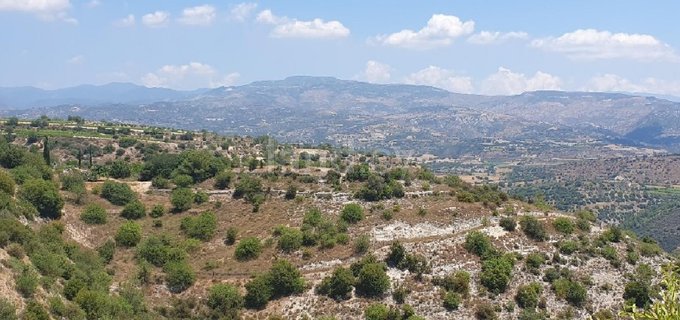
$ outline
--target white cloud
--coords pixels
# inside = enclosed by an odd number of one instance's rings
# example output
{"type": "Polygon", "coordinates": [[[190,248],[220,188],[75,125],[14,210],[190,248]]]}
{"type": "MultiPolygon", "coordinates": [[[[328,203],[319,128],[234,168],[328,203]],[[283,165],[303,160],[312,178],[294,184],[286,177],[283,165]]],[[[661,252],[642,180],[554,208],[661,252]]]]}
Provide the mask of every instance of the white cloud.
{"type": "Polygon", "coordinates": [[[654,77],[645,78],[638,82],[634,82],[626,78],[613,74],[603,74],[592,77],[587,85],[583,90],[588,91],[611,92],[647,93],[680,96],[680,81],[671,81],[653,78],[654,77]]]}
{"type": "Polygon", "coordinates": [[[151,87],[163,87],[179,89],[193,89],[201,87],[214,87],[226,85],[232,85],[237,81],[240,76],[238,73],[230,73],[226,75],[222,75],[210,65],[198,62],[192,62],[182,65],[166,65],[160,68],[155,72],[148,73],[141,78],[141,82],[146,86],[151,87]]]}
{"type": "Polygon", "coordinates": [[[376,36],[375,41],[381,44],[416,49],[425,49],[450,45],[456,38],[470,34],[474,31],[475,22],[471,20],[463,22],[457,17],[452,15],[434,14],[428,21],[426,26],[418,31],[407,29],[387,35],[376,36]]]}
{"type": "Polygon", "coordinates": [[[521,40],[528,39],[529,35],[525,32],[498,32],[482,31],[478,33],[471,35],[467,40],[468,42],[481,45],[501,43],[512,40],[521,40]]]}
{"type": "Polygon", "coordinates": [[[436,66],[430,66],[409,75],[404,80],[404,82],[410,84],[425,85],[432,86],[459,93],[472,93],[474,88],[472,78],[470,77],[458,75],[453,71],[444,69],[436,66]]]}
{"type": "Polygon", "coordinates": [[[533,40],[531,44],[534,47],[549,51],[561,53],[573,59],[605,59],[622,58],[646,61],[657,60],[664,60],[679,61],[679,58],[668,44],[662,42],[651,35],[643,34],[614,33],[592,29],[580,29],[575,31],[563,34],[557,38],[551,37],[533,40]]]}
{"type": "Polygon", "coordinates": [[[350,34],[350,30],[344,26],[341,22],[335,20],[327,21],[317,18],[309,21],[305,21],[289,18],[284,16],[280,17],[275,15],[269,10],[264,10],[257,15],[256,22],[274,25],[274,29],[270,32],[272,37],[281,38],[342,38],[346,37],[350,34]]]}
{"type": "Polygon", "coordinates": [[[499,67],[497,72],[491,75],[482,81],[480,92],[484,94],[497,95],[506,95],[519,94],[526,91],[547,90],[560,90],[563,81],[558,77],[550,74],[539,71],[532,76],[528,77],[521,73],[515,73],[508,69],[503,67],[499,67]]]}
{"type": "Polygon", "coordinates": [[[206,26],[212,24],[216,17],[216,10],[214,6],[208,5],[203,5],[184,9],[182,15],[178,20],[181,23],[186,25],[201,26],[206,26]]]}
{"type": "Polygon", "coordinates": [[[74,65],[78,65],[83,63],[85,58],[83,55],[77,55],[70,58],[66,61],[69,64],[74,65]]]}
{"type": "Polygon", "coordinates": [[[230,19],[235,21],[242,22],[249,18],[253,12],[257,7],[257,3],[239,3],[231,8],[230,13],[230,19]]]}
{"type": "Polygon", "coordinates": [[[135,25],[136,24],[136,20],[134,15],[133,14],[129,14],[127,17],[120,19],[114,22],[114,26],[119,27],[131,27],[135,25]]]}
{"type": "Polygon", "coordinates": [[[89,8],[93,8],[97,7],[101,5],[101,1],[97,0],[92,0],[85,4],[85,6],[89,8]]]}
{"type": "Polygon", "coordinates": [[[169,19],[170,14],[166,12],[162,11],[158,11],[151,13],[147,14],[142,17],[142,23],[149,27],[156,28],[163,27],[167,26],[169,19]]]}
{"type": "Polygon", "coordinates": [[[366,64],[365,69],[359,74],[354,78],[374,83],[386,83],[390,81],[392,68],[389,65],[372,60],[368,60],[366,64]]]}
{"type": "Polygon", "coordinates": [[[71,4],[69,0],[0,0],[0,11],[13,11],[24,12],[34,14],[41,19],[47,21],[54,21],[58,20],[73,24],[78,24],[77,20],[69,16],[67,12],[70,8],[71,4]]]}

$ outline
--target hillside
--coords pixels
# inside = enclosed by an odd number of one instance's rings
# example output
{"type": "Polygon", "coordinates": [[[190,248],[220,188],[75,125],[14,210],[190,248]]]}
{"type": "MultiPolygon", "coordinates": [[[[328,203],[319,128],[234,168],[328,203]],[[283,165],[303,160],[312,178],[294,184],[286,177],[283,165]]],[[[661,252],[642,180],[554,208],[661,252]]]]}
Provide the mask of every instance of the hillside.
{"type": "Polygon", "coordinates": [[[42,118],[31,122],[5,123],[1,129],[10,142],[0,142],[1,267],[2,313],[15,309],[24,317],[85,319],[114,318],[157,319],[215,318],[274,319],[507,319],[587,318],[612,319],[627,303],[647,307],[660,288],[662,266],[675,261],[652,240],[596,222],[592,213],[565,214],[540,204],[530,204],[511,199],[493,185],[472,186],[455,176],[437,176],[417,163],[393,156],[358,153],[349,149],[287,145],[266,137],[251,138],[139,126],[84,122],[77,117],[65,122],[42,118]]]}

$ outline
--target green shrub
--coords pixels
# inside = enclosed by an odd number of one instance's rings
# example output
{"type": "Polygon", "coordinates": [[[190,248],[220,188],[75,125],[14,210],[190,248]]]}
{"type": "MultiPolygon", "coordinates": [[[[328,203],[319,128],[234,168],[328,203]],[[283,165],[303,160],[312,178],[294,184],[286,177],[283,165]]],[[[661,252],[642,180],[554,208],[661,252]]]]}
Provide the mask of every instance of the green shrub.
{"type": "Polygon", "coordinates": [[[389,310],[385,304],[375,303],[370,305],[365,309],[364,314],[364,320],[388,320],[389,314],[389,310]]]}
{"type": "Polygon", "coordinates": [[[65,190],[73,192],[77,190],[85,190],[85,178],[83,174],[77,171],[70,171],[72,172],[65,173],[60,176],[61,188],[65,190]]]}
{"type": "Polygon", "coordinates": [[[362,266],[358,274],[356,286],[357,292],[358,294],[369,297],[377,297],[383,295],[390,286],[390,281],[385,271],[384,265],[380,263],[368,263],[362,266]]]}
{"type": "Polygon", "coordinates": [[[35,300],[33,299],[28,301],[22,319],[31,320],[49,320],[50,318],[49,314],[41,304],[35,300]]]}
{"type": "Polygon", "coordinates": [[[354,246],[354,252],[358,254],[363,254],[367,252],[370,247],[370,237],[366,235],[361,235],[355,239],[354,246]]]}
{"type": "Polygon", "coordinates": [[[247,237],[240,240],[235,250],[235,256],[239,261],[252,260],[258,257],[262,250],[262,245],[259,239],[255,237],[247,237]]]}
{"type": "Polygon", "coordinates": [[[235,243],[238,232],[236,228],[234,227],[229,227],[227,230],[224,240],[224,243],[227,245],[232,245],[235,243]]]}
{"type": "Polygon", "coordinates": [[[469,294],[470,288],[470,274],[465,271],[455,271],[457,272],[448,275],[442,278],[435,279],[434,282],[437,285],[442,287],[448,291],[457,293],[466,298],[469,294]]]}
{"type": "Polygon", "coordinates": [[[182,292],[192,286],[196,279],[195,274],[189,265],[183,262],[171,262],[164,265],[164,270],[166,275],[165,280],[167,286],[170,291],[176,293],[182,292]]]}
{"type": "Polygon", "coordinates": [[[136,199],[136,195],[129,185],[108,180],[103,183],[101,190],[101,197],[107,200],[111,203],[115,205],[124,205],[136,199]]]}
{"type": "Polygon", "coordinates": [[[84,222],[88,224],[105,224],[107,221],[107,214],[105,209],[100,206],[96,204],[89,204],[83,211],[80,216],[80,219],[84,222]]]}
{"type": "Polygon", "coordinates": [[[164,206],[160,204],[156,204],[152,209],[149,215],[153,218],[157,218],[162,217],[165,213],[165,208],[164,206]]]}
{"type": "Polygon", "coordinates": [[[109,176],[115,179],[122,179],[127,178],[131,176],[131,170],[130,165],[125,161],[121,160],[117,160],[113,162],[112,162],[110,166],[109,167],[109,176]]]}
{"type": "Polygon", "coordinates": [[[28,298],[32,297],[35,292],[37,288],[38,282],[38,275],[28,267],[24,267],[23,271],[19,274],[15,280],[15,284],[17,292],[19,292],[24,298],[28,298]]]}
{"type": "Polygon", "coordinates": [[[484,302],[484,303],[479,304],[475,309],[475,318],[479,320],[494,320],[498,319],[498,317],[496,313],[496,308],[492,304],[484,302]]]}
{"type": "Polygon", "coordinates": [[[152,178],[152,184],[151,182],[152,187],[159,189],[165,189],[169,188],[170,184],[169,185],[169,180],[163,177],[159,176],[152,178]]]}
{"type": "Polygon", "coordinates": [[[123,218],[130,219],[140,219],[146,216],[146,208],[142,202],[138,200],[134,200],[127,203],[124,207],[120,214],[123,218]]]}
{"type": "Polygon", "coordinates": [[[5,170],[4,169],[0,169],[0,192],[4,192],[10,196],[14,195],[15,189],[15,182],[11,175],[5,170]]]}
{"type": "Polygon", "coordinates": [[[490,291],[497,294],[505,292],[512,277],[513,261],[504,255],[503,257],[491,258],[483,261],[480,277],[481,284],[487,288],[490,291]]]}
{"type": "Polygon", "coordinates": [[[553,222],[553,227],[559,232],[566,235],[572,234],[574,231],[575,227],[573,222],[572,219],[565,217],[557,217],[553,222]]]}
{"type": "Polygon", "coordinates": [[[520,224],[524,233],[530,238],[537,241],[544,241],[548,239],[548,235],[542,223],[536,218],[532,216],[523,216],[520,221],[520,224]]]}
{"type": "Polygon", "coordinates": [[[33,179],[25,182],[20,190],[19,194],[20,198],[33,205],[41,217],[52,219],[59,219],[63,215],[61,211],[64,205],[64,201],[60,195],[57,187],[52,182],[39,179],[33,179]]]}
{"type": "Polygon", "coordinates": [[[228,284],[217,284],[212,286],[209,290],[206,304],[213,312],[215,318],[219,318],[223,317],[229,319],[239,319],[239,311],[243,306],[244,302],[243,298],[236,287],[228,284]]]}
{"type": "Polygon", "coordinates": [[[461,295],[457,293],[453,292],[447,292],[444,297],[443,306],[448,310],[457,310],[459,307],[462,301],[461,295]]]}
{"type": "Polygon", "coordinates": [[[342,220],[348,223],[353,224],[357,223],[364,218],[363,208],[359,205],[355,203],[351,203],[345,205],[342,210],[340,216],[342,220]]]}
{"type": "Polygon", "coordinates": [[[321,284],[317,288],[317,292],[320,294],[326,295],[336,300],[345,300],[350,298],[353,286],[356,281],[355,277],[349,269],[339,267],[334,270],[332,275],[323,279],[321,284]]]}
{"type": "Polygon", "coordinates": [[[203,191],[197,191],[194,196],[194,202],[197,204],[201,204],[205,203],[209,201],[209,194],[203,191]]]}
{"type": "Polygon", "coordinates": [[[159,236],[152,235],[141,242],[137,248],[137,256],[154,265],[160,267],[169,262],[180,262],[185,260],[186,256],[186,252],[177,245],[173,243],[169,237],[163,235],[159,236]]]}
{"type": "Polygon", "coordinates": [[[579,283],[566,278],[560,278],[552,281],[552,288],[558,298],[564,299],[571,304],[578,307],[582,305],[585,301],[587,297],[587,290],[579,283]]]}
{"type": "Polygon", "coordinates": [[[528,270],[532,272],[537,272],[540,267],[546,262],[547,258],[544,253],[535,252],[531,252],[533,253],[528,254],[525,260],[525,264],[528,270]]]}
{"type": "Polygon", "coordinates": [[[140,225],[132,221],[127,221],[120,227],[115,237],[116,242],[119,246],[132,247],[136,246],[141,239],[142,230],[140,225]]]}
{"type": "Polygon", "coordinates": [[[273,297],[278,297],[289,296],[289,295],[302,293],[305,287],[305,283],[299,270],[287,260],[281,259],[274,262],[269,272],[269,281],[272,291],[273,297]]]}
{"type": "Polygon", "coordinates": [[[477,231],[472,231],[467,234],[465,239],[464,248],[469,252],[481,257],[485,257],[490,253],[495,250],[488,236],[481,232],[477,231]]]}
{"type": "Polygon", "coordinates": [[[519,287],[515,296],[515,300],[520,307],[523,308],[535,309],[538,305],[539,300],[542,292],[542,286],[538,283],[534,282],[529,284],[519,286],[519,287]]]}
{"type": "Polygon", "coordinates": [[[105,263],[109,263],[113,258],[115,251],[115,247],[116,245],[114,241],[110,240],[108,240],[103,244],[99,247],[97,249],[98,254],[105,263]]]}
{"type": "Polygon", "coordinates": [[[228,188],[232,181],[234,177],[234,174],[230,171],[223,171],[219,173],[215,176],[214,188],[218,189],[223,190],[228,188]]]}
{"type": "Polygon", "coordinates": [[[173,190],[171,194],[171,202],[174,206],[174,210],[180,212],[185,211],[191,208],[191,206],[194,202],[194,194],[192,190],[188,188],[178,188],[173,190]]]}
{"type": "Polygon", "coordinates": [[[269,281],[269,276],[266,274],[258,276],[249,282],[245,285],[246,293],[244,300],[245,306],[252,309],[261,309],[265,307],[271,298],[273,293],[269,281]]]}
{"type": "Polygon", "coordinates": [[[505,231],[511,232],[515,230],[516,228],[516,222],[514,218],[510,217],[504,217],[500,219],[499,224],[505,231]]]}
{"type": "Polygon", "coordinates": [[[579,246],[578,242],[571,240],[567,240],[559,243],[559,249],[560,253],[564,254],[569,255],[577,251],[579,247],[579,246]]]}
{"type": "Polygon", "coordinates": [[[18,319],[16,313],[16,307],[5,298],[0,298],[0,319],[9,320],[16,320],[18,319]]]}
{"type": "Polygon", "coordinates": [[[215,235],[217,227],[217,218],[214,212],[210,211],[206,211],[195,217],[186,217],[182,219],[180,227],[183,232],[188,236],[192,238],[201,240],[205,241],[209,241],[215,235]]]}
{"type": "Polygon", "coordinates": [[[283,252],[290,253],[297,250],[302,246],[303,240],[303,236],[302,232],[298,229],[292,228],[285,228],[278,238],[277,244],[277,248],[283,252]]]}
{"type": "Polygon", "coordinates": [[[187,188],[194,184],[194,181],[192,177],[188,175],[184,175],[180,174],[173,177],[173,182],[177,188],[187,188]]]}
{"type": "Polygon", "coordinates": [[[634,304],[639,308],[645,308],[651,303],[650,294],[650,290],[649,285],[641,281],[631,281],[626,284],[624,289],[623,298],[628,302],[634,304]]]}

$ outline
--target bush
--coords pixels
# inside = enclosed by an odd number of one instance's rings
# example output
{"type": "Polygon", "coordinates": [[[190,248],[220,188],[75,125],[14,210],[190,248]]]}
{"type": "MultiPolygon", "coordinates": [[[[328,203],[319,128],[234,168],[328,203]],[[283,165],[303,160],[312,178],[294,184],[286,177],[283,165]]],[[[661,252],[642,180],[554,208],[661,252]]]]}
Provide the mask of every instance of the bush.
{"type": "Polygon", "coordinates": [[[9,302],[6,298],[0,298],[0,319],[11,320],[16,320],[18,319],[16,315],[16,309],[14,305],[9,302]]]}
{"type": "Polygon", "coordinates": [[[389,309],[383,304],[375,303],[370,305],[365,309],[364,314],[364,320],[387,320],[389,316],[389,309]]]}
{"type": "Polygon", "coordinates": [[[229,227],[227,230],[225,237],[224,242],[226,245],[232,245],[235,243],[237,235],[238,232],[236,228],[232,227],[229,227]]]}
{"type": "Polygon", "coordinates": [[[120,227],[115,237],[115,241],[119,246],[132,247],[136,246],[141,239],[142,230],[140,225],[132,221],[127,221],[120,227]]]}
{"type": "Polygon", "coordinates": [[[564,278],[553,280],[552,284],[552,288],[558,298],[564,299],[571,304],[578,307],[582,305],[585,301],[587,297],[587,291],[582,285],[577,282],[564,278]]]}
{"type": "Polygon", "coordinates": [[[488,303],[485,302],[478,305],[475,309],[475,318],[479,320],[494,320],[498,319],[495,308],[492,304],[488,303]]]}
{"type": "Polygon", "coordinates": [[[243,306],[244,301],[237,288],[228,284],[217,284],[212,286],[209,290],[206,304],[213,312],[216,318],[224,317],[228,319],[235,319],[239,318],[239,311],[243,306]]]}
{"type": "Polygon", "coordinates": [[[350,298],[353,286],[356,281],[355,277],[349,269],[339,267],[334,270],[333,275],[324,278],[321,284],[317,288],[317,292],[321,294],[326,295],[336,300],[345,300],[350,298]]]}
{"type": "Polygon", "coordinates": [[[146,216],[146,209],[143,203],[137,199],[126,204],[120,214],[123,218],[130,219],[140,219],[146,216]]]}
{"type": "Polygon", "coordinates": [[[490,253],[495,250],[488,236],[478,231],[472,231],[467,234],[465,239],[464,248],[469,252],[481,257],[487,256],[490,253]]]}
{"type": "Polygon", "coordinates": [[[176,186],[178,188],[186,188],[192,185],[193,185],[194,181],[192,177],[188,175],[180,175],[182,174],[174,176],[173,178],[173,182],[176,186]]]}
{"type": "Polygon", "coordinates": [[[109,176],[116,179],[122,179],[127,178],[131,176],[131,170],[130,165],[125,161],[121,160],[117,160],[112,163],[111,164],[109,168],[109,176]]]}
{"type": "Polygon", "coordinates": [[[182,219],[180,227],[183,232],[188,236],[192,238],[201,240],[205,241],[209,241],[215,235],[217,227],[217,219],[215,213],[211,211],[206,211],[195,217],[186,217],[182,219]]]}
{"type": "Polygon", "coordinates": [[[458,271],[441,278],[435,279],[434,283],[448,291],[457,293],[465,297],[469,296],[470,286],[470,274],[465,271],[458,271]]]}
{"type": "Polygon", "coordinates": [[[286,191],[284,197],[286,200],[292,200],[296,198],[297,194],[297,188],[296,186],[291,184],[291,185],[288,186],[286,191]]]}
{"type": "Polygon", "coordinates": [[[4,192],[9,195],[14,195],[15,189],[15,182],[11,175],[6,171],[2,169],[0,169],[0,192],[4,192]]]}
{"type": "Polygon", "coordinates": [[[163,177],[159,176],[152,178],[152,184],[151,182],[152,187],[159,189],[165,189],[169,188],[169,180],[163,177]]]}
{"type": "Polygon", "coordinates": [[[105,263],[109,263],[113,258],[115,251],[115,247],[116,245],[114,241],[110,240],[109,240],[102,244],[99,248],[98,246],[97,251],[100,257],[105,263]]]}
{"type": "Polygon", "coordinates": [[[252,260],[257,258],[262,250],[262,245],[259,239],[255,237],[246,237],[241,240],[238,244],[235,250],[235,257],[240,261],[252,260]]]}
{"type": "Polygon", "coordinates": [[[407,253],[405,248],[399,241],[394,241],[390,246],[390,251],[385,259],[387,264],[392,267],[396,267],[400,265],[405,259],[407,253]]]}
{"type": "Polygon", "coordinates": [[[500,219],[499,224],[503,229],[509,232],[511,232],[515,230],[516,228],[516,222],[514,218],[510,217],[504,217],[500,219]]]}
{"type": "Polygon", "coordinates": [[[215,176],[214,188],[218,189],[223,190],[228,188],[232,181],[234,177],[234,174],[230,171],[223,171],[219,173],[215,176]]]}
{"type": "Polygon", "coordinates": [[[553,222],[553,227],[559,232],[563,234],[568,235],[573,233],[575,228],[573,221],[569,218],[563,217],[557,217],[553,222]]]}
{"type": "Polygon", "coordinates": [[[526,236],[534,240],[539,241],[543,241],[548,239],[547,233],[542,223],[536,218],[532,216],[523,216],[520,222],[522,229],[526,236]]]}
{"type": "Polygon", "coordinates": [[[560,243],[559,244],[559,249],[560,253],[564,254],[569,255],[577,251],[579,246],[579,244],[575,241],[571,240],[567,240],[560,243]]]}
{"type": "Polygon", "coordinates": [[[35,300],[33,299],[28,301],[22,319],[31,320],[49,320],[50,316],[43,306],[35,300]]]}
{"type": "Polygon", "coordinates": [[[197,191],[194,196],[194,202],[197,204],[201,204],[205,203],[209,201],[209,196],[206,192],[202,191],[197,191]]]}
{"type": "Polygon", "coordinates": [[[461,295],[457,293],[453,292],[447,292],[444,297],[443,306],[448,310],[457,310],[459,307],[462,301],[461,295]]]}
{"type": "Polygon", "coordinates": [[[194,194],[192,190],[188,188],[178,188],[173,190],[171,194],[171,202],[174,206],[174,210],[180,212],[188,210],[194,202],[194,194]]]}
{"type": "Polygon", "coordinates": [[[153,218],[158,218],[164,215],[165,211],[165,210],[164,206],[160,204],[156,204],[152,209],[149,215],[153,218]]]}
{"type": "Polygon", "coordinates": [[[266,275],[261,275],[255,278],[246,284],[245,288],[247,292],[244,298],[245,306],[252,309],[261,309],[265,307],[272,296],[272,289],[269,283],[269,276],[265,274],[266,275]]]}
{"type": "Polygon", "coordinates": [[[298,250],[302,246],[303,240],[303,236],[302,232],[298,229],[292,228],[285,228],[278,238],[277,247],[281,251],[288,253],[298,250]]]}
{"type": "Polygon", "coordinates": [[[85,178],[83,174],[77,171],[73,171],[71,172],[65,173],[60,176],[61,188],[68,191],[74,192],[80,190],[85,190],[85,178]]]}
{"type": "Polygon", "coordinates": [[[646,308],[651,301],[650,296],[650,290],[649,286],[641,281],[631,281],[626,284],[624,289],[623,298],[628,302],[634,304],[639,308],[646,308]]]}
{"type": "Polygon", "coordinates": [[[515,300],[520,307],[523,308],[535,309],[538,305],[539,300],[542,292],[542,286],[538,283],[534,282],[529,284],[520,286],[517,291],[515,296],[515,300]]]}
{"type": "Polygon", "coordinates": [[[305,283],[298,268],[291,264],[288,260],[280,259],[273,264],[269,272],[269,279],[272,290],[273,297],[280,297],[302,293],[305,287],[305,283]]]}
{"type": "Polygon", "coordinates": [[[481,284],[494,293],[498,294],[505,291],[512,277],[513,262],[509,258],[504,256],[485,260],[482,265],[482,271],[480,275],[481,284]]]}
{"type": "Polygon", "coordinates": [[[101,191],[101,196],[112,204],[121,206],[126,204],[136,199],[136,194],[132,190],[128,184],[111,181],[104,181],[101,191]]]}
{"type": "Polygon", "coordinates": [[[377,297],[383,295],[390,286],[390,281],[385,271],[384,265],[380,263],[367,263],[361,267],[358,276],[356,287],[358,294],[369,297],[377,297]]]}
{"type": "Polygon", "coordinates": [[[182,292],[192,286],[196,279],[196,277],[193,271],[189,265],[183,262],[170,262],[165,265],[164,270],[166,274],[165,281],[168,288],[171,292],[177,293],[182,292]]]}
{"type": "Polygon", "coordinates": [[[344,206],[341,213],[341,219],[346,222],[352,224],[357,223],[364,218],[363,208],[359,205],[355,203],[351,203],[344,206]]]}
{"type": "Polygon", "coordinates": [[[355,240],[354,245],[354,249],[355,253],[359,254],[363,254],[367,252],[370,247],[370,237],[366,235],[361,235],[355,240]]]}
{"type": "Polygon", "coordinates": [[[19,274],[15,280],[15,284],[17,292],[19,292],[24,298],[28,298],[32,297],[35,292],[37,288],[38,282],[38,275],[28,267],[24,267],[23,271],[19,274]]]}
{"type": "Polygon", "coordinates": [[[529,254],[528,254],[525,260],[525,264],[528,270],[532,272],[538,272],[538,269],[545,263],[547,259],[545,255],[542,253],[537,252],[533,252],[529,254]]]}
{"type": "Polygon", "coordinates": [[[52,182],[39,179],[33,179],[24,183],[19,194],[22,199],[33,205],[40,215],[42,217],[50,219],[59,219],[63,215],[61,211],[64,205],[64,201],[60,195],[57,187],[52,182]]]}
{"type": "Polygon", "coordinates": [[[88,224],[105,224],[107,221],[107,214],[105,209],[100,206],[96,204],[89,204],[83,211],[80,216],[80,219],[84,222],[88,224]]]}
{"type": "Polygon", "coordinates": [[[165,236],[150,236],[140,243],[137,249],[137,256],[156,266],[160,267],[169,262],[180,262],[184,260],[186,256],[185,252],[172,243],[171,239],[165,236]]]}

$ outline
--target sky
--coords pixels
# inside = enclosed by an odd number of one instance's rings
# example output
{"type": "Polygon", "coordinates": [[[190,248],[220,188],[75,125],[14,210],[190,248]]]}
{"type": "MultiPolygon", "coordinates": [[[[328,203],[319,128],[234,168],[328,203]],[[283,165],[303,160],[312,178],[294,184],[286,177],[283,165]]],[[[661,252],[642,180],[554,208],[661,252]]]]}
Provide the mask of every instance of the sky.
{"type": "Polygon", "coordinates": [[[680,30],[677,20],[680,1],[575,0],[565,1],[524,0],[449,1],[350,0],[298,1],[194,1],[146,0],[124,1],[102,0],[0,0],[0,86],[33,86],[50,89],[86,84],[104,84],[112,82],[129,82],[147,86],[187,90],[199,88],[247,84],[252,81],[281,79],[295,75],[327,76],[378,83],[404,83],[430,85],[456,92],[501,95],[537,90],[602,91],[641,92],[680,96],[680,30]]]}

